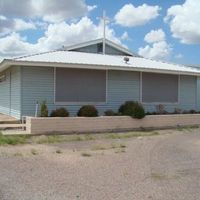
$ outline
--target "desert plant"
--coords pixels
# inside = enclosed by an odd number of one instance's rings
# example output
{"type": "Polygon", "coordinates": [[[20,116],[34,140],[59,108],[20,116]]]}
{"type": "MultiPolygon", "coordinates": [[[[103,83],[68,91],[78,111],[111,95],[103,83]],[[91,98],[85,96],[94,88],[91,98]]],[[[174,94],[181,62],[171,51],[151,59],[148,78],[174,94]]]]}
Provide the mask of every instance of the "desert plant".
{"type": "Polygon", "coordinates": [[[94,106],[90,105],[84,105],[86,106],[82,106],[79,110],[77,114],[77,116],[92,117],[97,117],[98,116],[98,112],[96,108],[94,106]]]}
{"type": "Polygon", "coordinates": [[[52,111],[50,115],[52,117],[68,117],[69,116],[69,112],[67,111],[68,110],[62,107],[60,108],[59,108],[55,110],[52,111]]]}
{"type": "Polygon", "coordinates": [[[48,117],[48,109],[46,103],[46,101],[43,101],[41,104],[40,113],[40,117],[48,117]]]}
{"type": "Polygon", "coordinates": [[[174,114],[181,114],[182,110],[178,108],[175,108],[174,110],[174,114]]]}
{"type": "Polygon", "coordinates": [[[120,114],[123,115],[131,116],[131,117],[140,119],[145,117],[145,112],[143,106],[137,102],[131,101],[126,101],[125,103],[120,106],[119,111],[120,114]]]}
{"type": "Polygon", "coordinates": [[[114,111],[110,109],[108,110],[107,110],[104,112],[105,116],[114,116],[118,114],[114,112],[114,111]]]}
{"type": "Polygon", "coordinates": [[[158,105],[156,105],[156,109],[158,114],[167,114],[167,110],[166,112],[164,105],[160,104],[158,105]]]}

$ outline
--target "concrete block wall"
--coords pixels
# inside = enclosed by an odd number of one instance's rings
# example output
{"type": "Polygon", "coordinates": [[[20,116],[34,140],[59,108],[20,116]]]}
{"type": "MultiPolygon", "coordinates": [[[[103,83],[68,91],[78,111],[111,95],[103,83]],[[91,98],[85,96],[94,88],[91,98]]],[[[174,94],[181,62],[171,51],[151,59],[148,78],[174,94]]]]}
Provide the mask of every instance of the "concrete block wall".
{"type": "Polygon", "coordinates": [[[142,119],[134,119],[128,116],[113,116],[91,117],[92,118],[86,117],[73,117],[59,118],[61,117],[53,118],[41,118],[27,117],[26,124],[26,128],[28,133],[36,134],[55,133],[85,133],[104,132],[121,131],[138,129],[143,128],[162,128],[182,126],[193,125],[200,125],[200,114],[181,114],[177,115],[149,115],[142,119]]]}

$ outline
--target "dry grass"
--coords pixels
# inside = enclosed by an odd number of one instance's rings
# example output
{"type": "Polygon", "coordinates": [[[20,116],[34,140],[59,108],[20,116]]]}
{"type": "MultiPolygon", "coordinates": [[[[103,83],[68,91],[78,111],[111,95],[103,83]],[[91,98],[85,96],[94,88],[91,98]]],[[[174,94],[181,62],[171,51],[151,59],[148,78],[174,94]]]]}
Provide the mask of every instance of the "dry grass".
{"type": "Polygon", "coordinates": [[[122,148],[126,148],[126,145],[121,143],[113,143],[111,144],[100,144],[92,146],[92,148],[91,149],[96,151],[97,149],[97,151],[100,150],[106,150],[113,149],[122,148]]]}
{"type": "Polygon", "coordinates": [[[109,134],[105,136],[107,139],[122,139],[136,137],[151,136],[159,135],[159,133],[155,131],[148,131],[150,132],[146,131],[141,131],[143,132],[133,132],[121,133],[117,133],[109,134]]]}
{"type": "Polygon", "coordinates": [[[90,153],[84,152],[80,154],[84,157],[91,157],[92,155],[90,153]]]}
{"type": "MultiPolygon", "coordinates": [[[[134,131],[135,132],[119,133],[112,133],[92,134],[86,134],[60,135],[56,135],[58,134],[52,135],[42,135],[38,136],[22,135],[9,135],[5,136],[0,133],[0,146],[5,145],[9,145],[28,144],[43,144],[62,143],[68,142],[83,141],[97,140],[106,139],[123,139],[135,137],[141,137],[159,135],[159,133],[155,131],[142,131],[138,132],[134,131]]],[[[105,149],[104,148],[103,146],[100,150],[101,150],[105,149]]]]}

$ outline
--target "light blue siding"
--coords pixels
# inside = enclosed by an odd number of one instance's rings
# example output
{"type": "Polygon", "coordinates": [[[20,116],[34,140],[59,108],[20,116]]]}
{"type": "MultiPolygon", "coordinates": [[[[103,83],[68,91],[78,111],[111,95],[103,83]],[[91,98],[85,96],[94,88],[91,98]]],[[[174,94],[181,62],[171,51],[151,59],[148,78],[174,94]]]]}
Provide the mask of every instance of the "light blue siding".
{"type": "Polygon", "coordinates": [[[6,75],[6,80],[0,83],[0,113],[10,115],[16,118],[20,118],[21,116],[21,72],[20,67],[12,67],[10,68],[4,72],[1,73],[6,75]]]}
{"type": "MultiPolygon", "coordinates": [[[[183,111],[188,111],[192,109],[196,110],[197,109],[197,95],[196,97],[197,91],[197,80],[196,76],[186,76],[181,75],[180,77],[179,90],[179,103],[175,104],[163,104],[165,108],[168,112],[173,112],[175,108],[178,108],[182,110],[183,111]]],[[[156,105],[149,104],[145,104],[144,108],[145,106],[146,111],[152,112],[156,110],[156,105]]]]}
{"type": "Polygon", "coordinates": [[[197,78],[193,76],[181,76],[180,79],[180,108],[186,110],[194,109],[195,111],[197,108],[197,78]]]}
{"type": "Polygon", "coordinates": [[[106,54],[111,55],[127,55],[129,54],[125,54],[124,52],[119,51],[119,50],[112,47],[108,45],[106,45],[106,49],[105,50],[106,54]]]}
{"type": "Polygon", "coordinates": [[[196,93],[197,97],[196,100],[197,98],[197,109],[200,110],[200,77],[197,77],[197,95],[196,93]]]}
{"type": "Polygon", "coordinates": [[[82,52],[91,53],[98,53],[97,44],[93,44],[95,45],[92,45],[84,47],[71,50],[72,51],[82,52]]]}
{"type": "MultiPolygon", "coordinates": [[[[54,105],[54,68],[36,67],[23,67],[22,72],[23,79],[22,80],[22,105],[23,115],[28,116],[33,116],[35,113],[36,102],[40,103],[45,100],[48,105],[49,112],[56,108],[61,107],[61,105],[54,105]]],[[[134,100],[139,100],[139,72],[109,71],[107,77],[108,77],[107,86],[107,103],[100,105],[96,105],[99,111],[99,114],[103,115],[105,110],[110,109],[117,111],[119,107],[124,101],[129,100],[136,99],[134,100]]],[[[62,105],[62,107],[66,107],[69,111],[71,115],[75,115],[81,106],[79,105],[62,105]]]]}
{"type": "Polygon", "coordinates": [[[35,114],[35,110],[36,104],[37,102],[41,103],[42,101],[46,101],[51,110],[54,100],[54,68],[42,67],[22,67],[22,112],[24,116],[34,116],[35,114]]]}
{"type": "MultiPolygon", "coordinates": [[[[40,104],[44,100],[47,102],[49,113],[54,109],[60,107],[66,107],[72,116],[76,114],[81,105],[54,105],[54,69],[46,67],[23,67],[22,70],[22,111],[23,115],[35,115],[35,107],[37,100],[40,104]]],[[[112,71],[108,71],[107,78],[107,104],[96,105],[100,115],[104,114],[105,110],[110,109],[117,111],[120,105],[128,100],[140,101],[140,73],[138,72],[118,71],[114,70],[112,71]]],[[[197,93],[197,78],[194,76],[180,76],[179,97],[179,104],[168,104],[164,105],[166,110],[170,112],[174,111],[175,108],[179,108],[183,110],[188,110],[195,109],[200,107],[197,103],[198,98],[200,98],[200,92],[197,93]]],[[[144,106],[146,111],[151,111],[151,112],[156,110],[156,105],[146,104],[144,106]]]]}
{"type": "MultiPolygon", "coordinates": [[[[102,53],[102,43],[101,44],[101,51],[99,52],[98,51],[98,45],[100,45],[100,44],[95,44],[80,48],[74,49],[71,51],[85,52],[89,53],[102,53]]],[[[129,55],[121,51],[106,44],[106,48],[105,50],[106,54],[111,55],[129,55]]]]}
{"type": "Polygon", "coordinates": [[[10,115],[17,118],[21,118],[21,67],[12,67],[11,70],[11,80],[10,95],[11,93],[10,104],[11,108],[10,111],[10,115]]]}
{"type": "Polygon", "coordinates": [[[9,115],[10,113],[10,69],[9,69],[5,71],[0,74],[5,74],[6,77],[4,81],[2,82],[0,82],[0,113],[6,114],[9,115]]]}
{"type": "Polygon", "coordinates": [[[139,101],[140,97],[140,90],[139,86],[140,78],[140,73],[138,72],[117,71],[108,71],[108,83],[107,100],[108,108],[117,111],[120,105],[126,101],[132,100],[139,101]]]}

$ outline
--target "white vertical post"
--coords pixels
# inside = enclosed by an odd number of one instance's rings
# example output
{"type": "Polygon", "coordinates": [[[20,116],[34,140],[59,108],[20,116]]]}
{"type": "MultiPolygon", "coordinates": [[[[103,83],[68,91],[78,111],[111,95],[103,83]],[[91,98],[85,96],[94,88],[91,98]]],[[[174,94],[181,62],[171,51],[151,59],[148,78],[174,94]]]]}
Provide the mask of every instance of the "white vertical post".
{"type": "Polygon", "coordinates": [[[35,113],[35,117],[39,116],[38,115],[38,106],[39,106],[38,102],[36,102],[35,113]]]}
{"type": "Polygon", "coordinates": [[[99,18],[103,21],[103,48],[102,53],[105,54],[106,52],[106,23],[109,22],[109,18],[106,17],[106,13],[104,9],[103,12],[103,16],[99,18]]]}
{"type": "Polygon", "coordinates": [[[105,56],[105,52],[106,40],[105,42],[106,38],[106,13],[104,9],[103,14],[103,19],[102,17],[103,21],[103,53],[105,56]]]}

